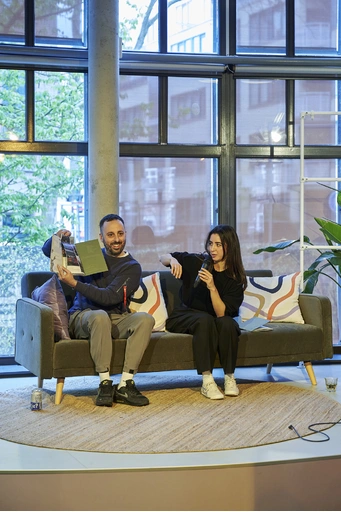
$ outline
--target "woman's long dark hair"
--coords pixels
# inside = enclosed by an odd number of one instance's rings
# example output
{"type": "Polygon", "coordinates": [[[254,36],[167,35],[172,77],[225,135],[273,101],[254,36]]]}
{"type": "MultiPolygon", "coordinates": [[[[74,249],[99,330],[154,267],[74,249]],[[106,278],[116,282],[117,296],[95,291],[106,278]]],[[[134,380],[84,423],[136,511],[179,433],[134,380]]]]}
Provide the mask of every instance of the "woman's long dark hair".
{"type": "Polygon", "coordinates": [[[215,234],[219,235],[223,248],[223,257],[225,261],[226,269],[231,277],[242,284],[244,290],[246,289],[247,283],[246,275],[242,260],[239,238],[234,228],[228,225],[217,225],[209,232],[205,243],[205,250],[209,253],[209,244],[211,235],[215,234]]]}

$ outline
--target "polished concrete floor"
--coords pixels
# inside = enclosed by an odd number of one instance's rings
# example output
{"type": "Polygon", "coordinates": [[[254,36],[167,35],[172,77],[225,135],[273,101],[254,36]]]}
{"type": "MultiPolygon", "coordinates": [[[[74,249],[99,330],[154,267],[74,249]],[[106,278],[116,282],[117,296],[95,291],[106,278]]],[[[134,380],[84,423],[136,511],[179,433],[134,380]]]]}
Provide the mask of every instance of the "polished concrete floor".
{"type": "MultiPolygon", "coordinates": [[[[54,471],[87,471],[115,469],[164,468],[222,467],[233,465],[264,464],[282,461],[305,461],[337,457],[341,455],[341,423],[328,430],[328,434],[331,439],[327,442],[305,442],[300,439],[258,447],[244,449],[197,453],[165,454],[112,454],[36,448],[24,445],[8,442],[0,439],[0,473],[54,471]]],[[[292,366],[274,366],[270,375],[267,375],[265,367],[237,368],[235,374],[237,381],[271,381],[284,383],[290,385],[300,386],[318,393],[326,394],[331,398],[341,403],[341,364],[332,363],[316,364],[314,368],[318,386],[312,386],[304,368],[300,364],[292,366]],[[329,376],[339,377],[339,385],[335,393],[329,393],[325,388],[324,377],[329,376]]],[[[29,386],[36,384],[37,379],[33,377],[8,377],[0,379],[0,391],[29,386]]],[[[141,382],[151,378],[151,374],[138,374],[136,378],[137,385],[141,382]]],[[[196,372],[186,371],[186,378],[191,377],[196,378],[196,372]]],[[[170,372],[164,372],[163,377],[165,381],[169,380],[170,372]]],[[[215,370],[217,377],[222,370],[215,370]]],[[[336,422],[341,418],[335,418],[336,422]]]]}

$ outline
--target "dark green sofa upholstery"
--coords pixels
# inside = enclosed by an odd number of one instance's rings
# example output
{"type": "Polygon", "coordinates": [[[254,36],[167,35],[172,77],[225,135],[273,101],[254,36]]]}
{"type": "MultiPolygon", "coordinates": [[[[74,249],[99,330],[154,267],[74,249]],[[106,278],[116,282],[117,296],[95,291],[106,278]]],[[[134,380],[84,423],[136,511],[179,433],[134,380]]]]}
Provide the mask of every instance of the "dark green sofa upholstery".
{"type": "MultiPolygon", "coordinates": [[[[44,379],[57,378],[57,385],[55,402],[60,404],[65,377],[92,375],[96,374],[89,350],[88,340],[62,340],[54,343],[53,320],[52,309],[31,299],[31,293],[36,286],[40,286],[53,275],[49,272],[29,272],[22,277],[22,297],[16,303],[16,327],[15,360],[38,377],[38,385],[42,388],[44,379]]],[[[311,361],[333,357],[332,336],[332,317],[330,300],[326,297],[302,294],[299,299],[301,311],[306,323],[302,324],[284,323],[271,323],[272,331],[244,333],[240,336],[237,366],[267,365],[267,371],[271,371],[272,364],[304,361],[312,384],[316,383],[311,361]]],[[[166,332],[152,333],[151,341],[140,364],[139,372],[195,369],[191,335],[166,332]]],[[[160,271],[161,285],[169,313],[179,301],[179,290],[181,282],[173,277],[169,270],[160,271]]],[[[125,340],[115,339],[113,343],[113,353],[110,370],[111,374],[121,374],[125,349],[125,340]]],[[[251,276],[271,276],[271,270],[256,270],[246,272],[251,276]]],[[[63,284],[64,293],[69,304],[73,299],[73,290],[63,284]]],[[[153,272],[143,272],[143,277],[153,272]]],[[[217,358],[216,367],[220,366],[217,358]]]]}

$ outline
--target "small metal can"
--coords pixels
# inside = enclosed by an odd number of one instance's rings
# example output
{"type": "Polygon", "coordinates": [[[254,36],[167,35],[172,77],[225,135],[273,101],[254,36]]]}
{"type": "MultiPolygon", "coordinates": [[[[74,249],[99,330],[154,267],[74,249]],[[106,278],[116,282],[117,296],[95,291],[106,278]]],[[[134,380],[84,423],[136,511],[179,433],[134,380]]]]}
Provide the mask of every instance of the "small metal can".
{"type": "Polygon", "coordinates": [[[42,392],[40,389],[36,389],[32,391],[31,396],[31,410],[33,411],[37,411],[42,409],[42,392]]]}

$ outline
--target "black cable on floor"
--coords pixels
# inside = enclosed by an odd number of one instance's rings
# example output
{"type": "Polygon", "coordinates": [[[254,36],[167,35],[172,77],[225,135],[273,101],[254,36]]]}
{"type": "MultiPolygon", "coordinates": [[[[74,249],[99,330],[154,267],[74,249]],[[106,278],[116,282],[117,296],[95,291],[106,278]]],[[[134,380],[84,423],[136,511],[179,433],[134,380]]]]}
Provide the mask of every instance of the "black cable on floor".
{"type": "Polygon", "coordinates": [[[325,442],[330,440],[330,438],[327,433],[324,432],[313,428],[317,425],[328,425],[333,426],[337,424],[340,424],[341,420],[339,420],[335,422],[321,422],[312,424],[308,426],[308,429],[312,431],[313,433],[317,433],[321,434],[326,437],[323,439],[319,439],[315,440],[311,439],[307,439],[303,436],[301,436],[297,430],[293,425],[289,425],[288,428],[292,430],[296,433],[298,437],[304,441],[313,442],[325,442]]]}

